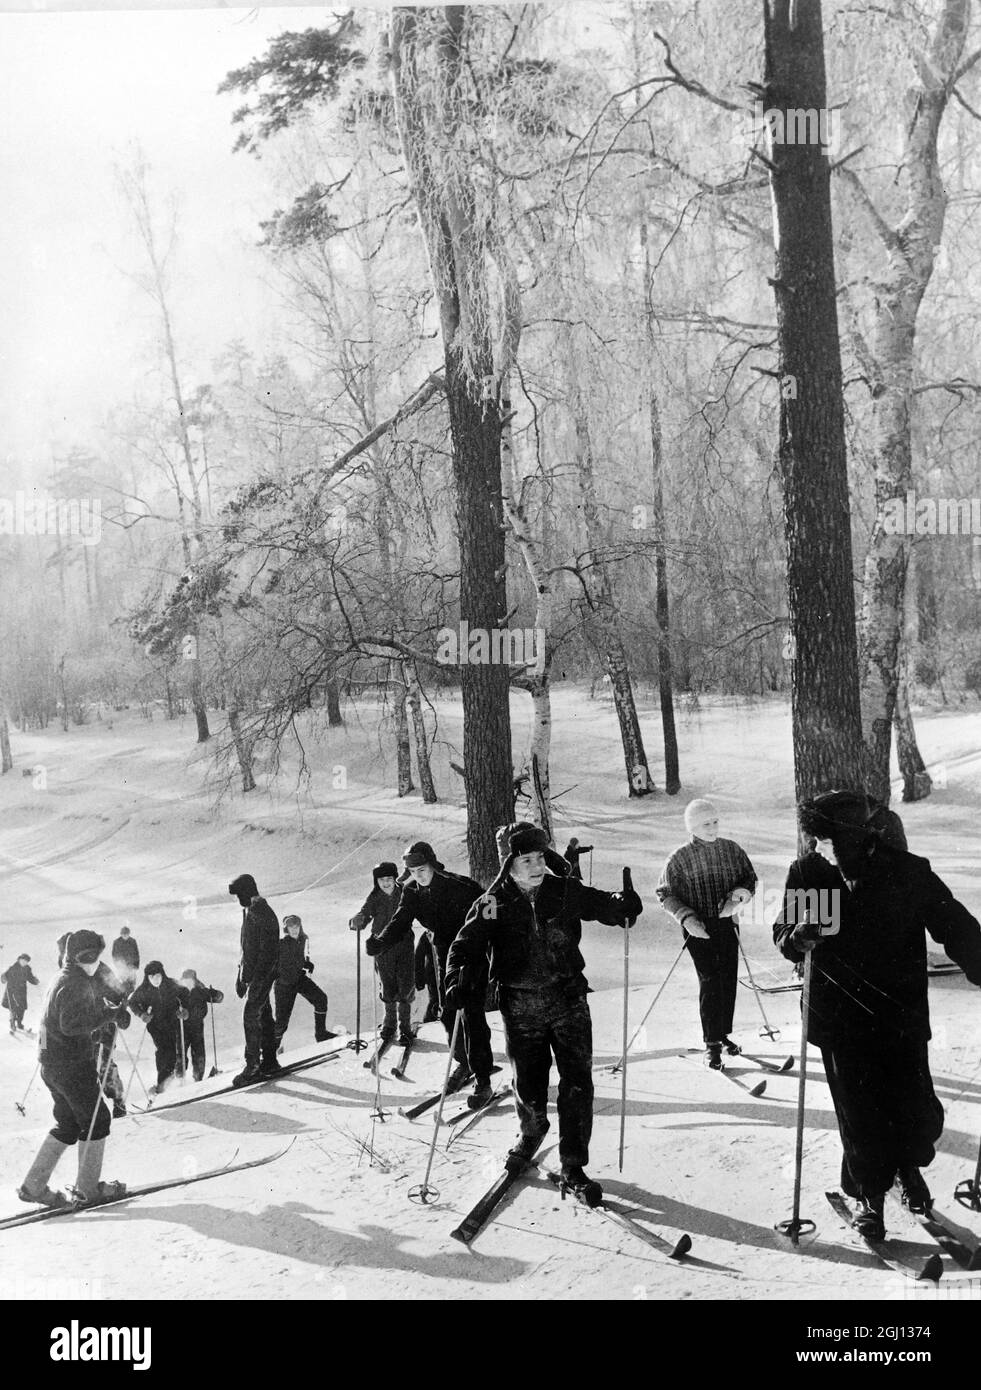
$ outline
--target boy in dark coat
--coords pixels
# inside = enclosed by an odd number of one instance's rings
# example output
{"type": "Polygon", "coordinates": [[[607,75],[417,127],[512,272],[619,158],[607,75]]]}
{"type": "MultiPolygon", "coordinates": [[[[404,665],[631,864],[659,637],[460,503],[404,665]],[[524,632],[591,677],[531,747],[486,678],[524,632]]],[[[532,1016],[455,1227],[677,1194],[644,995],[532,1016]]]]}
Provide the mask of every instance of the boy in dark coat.
{"type": "Polygon", "coordinates": [[[559,1154],[564,1180],[594,1204],[601,1199],[601,1188],[584,1174],[593,1119],[592,1036],[583,959],[580,948],[583,919],[624,927],[643,911],[637,893],[604,893],[573,877],[569,863],[551,849],[544,831],[528,822],[499,827],[497,841],[502,870],[484,897],[472,905],[465,925],[449,949],[444,997],[449,1008],[464,1007],[481,985],[489,951],[491,981],[498,987],[508,1055],[512,1063],[514,1095],[520,1133],[506,1160],[509,1170],[520,1171],[534,1154],[549,1127],[547,1107],[552,1055],[558,1070],[559,1154]]]}
{"type": "Polygon", "coordinates": [[[783,910],[773,927],[774,941],[789,960],[800,963],[807,951],[814,950],[808,1026],[809,1041],[820,1046],[842,1141],[841,1185],[845,1193],[860,1202],[855,1227],[876,1240],[884,1236],[884,1196],[898,1176],[903,1200],[911,1210],[928,1211],[932,1200],[920,1170],[932,1161],[943,1126],[943,1110],[934,1092],[927,1053],[930,1032],[925,932],[929,932],[972,983],[981,985],[981,927],[922,858],[892,847],[874,828],[875,810],[862,792],[834,791],[800,803],[800,830],[813,838],[816,848],[794,862],[788,872],[783,910]],[[819,920],[829,917],[839,926],[836,934],[820,936],[819,920]]]}
{"type": "Polygon", "coordinates": [[[12,1034],[23,1030],[23,1020],[27,1007],[27,985],[39,986],[39,981],[34,975],[30,966],[31,956],[22,952],[15,962],[0,976],[0,980],[5,986],[0,1004],[9,1010],[10,1015],[9,1026],[12,1034]]]}
{"type": "MultiPolygon", "coordinates": [[[[428,934],[433,945],[443,1023],[449,1040],[452,1036],[456,1010],[445,1009],[445,974],[447,957],[452,943],[463,925],[472,904],[483,892],[479,884],[469,878],[446,871],[427,842],[416,842],[408,847],[403,856],[402,891],[395,911],[388,925],[376,935],[369,937],[365,944],[367,954],[380,957],[412,936],[413,923],[418,921],[428,934]]],[[[490,1078],[493,1065],[490,1031],[484,1010],[485,1000],[475,981],[457,1037],[455,1057],[457,1067],[449,1080],[457,1088],[471,1072],[475,1078],[474,1091],[470,1101],[476,1108],[491,1096],[490,1078]]]]}
{"type": "Polygon", "coordinates": [[[111,952],[112,966],[117,975],[130,991],[136,986],[140,962],[140,955],[137,940],[132,937],[129,926],[123,926],[118,937],[113,941],[111,952]]]}
{"type": "Polygon", "coordinates": [[[90,930],[82,930],[66,935],[60,955],[64,963],[46,991],[39,1031],[39,1057],[41,1077],[52,1096],[55,1122],[17,1193],[21,1200],[46,1206],[67,1206],[68,1198],[47,1185],[59,1160],[70,1146],[80,1143],[74,1200],[93,1204],[126,1192],[122,1183],[100,1181],[106,1139],[112,1122],[100,1090],[100,1077],[96,1063],[96,1035],[107,1022],[115,1028],[128,1026],[130,1018],[117,993],[108,993],[98,960],[106,945],[102,936],[90,930]]]}
{"type": "Polygon", "coordinates": [[[197,1082],[203,1080],[206,1060],[204,1025],[209,1003],[220,1004],[225,996],[221,991],[202,985],[193,969],[188,968],[181,974],[180,987],[185,991],[184,1006],[187,1016],[183,1026],[184,1041],[183,1068],[186,1073],[189,1051],[193,1072],[193,1079],[197,1082]]]}
{"type": "Polygon", "coordinates": [[[685,810],[685,823],[690,839],[669,856],[655,890],[663,908],[679,923],[699,980],[699,1009],[707,1067],[722,1069],[722,1051],[735,1056],[742,1050],[731,1038],[738,979],[739,929],[736,913],[754,894],[758,877],[747,855],[736,842],[718,836],[718,813],[712,801],[700,798],[692,801],[685,810]]]}
{"type": "MultiPolygon", "coordinates": [[[[415,948],[411,931],[391,950],[377,958],[376,965],[379,981],[380,997],[385,1007],[380,1039],[386,1043],[394,1040],[398,1028],[398,1042],[402,1047],[411,1043],[411,1008],[415,995],[415,948]]],[[[361,930],[370,923],[372,937],[378,936],[389,924],[398,904],[397,880],[398,870],[394,862],[384,861],[372,869],[373,887],[362,907],[349,923],[352,930],[361,930]]],[[[431,950],[428,938],[424,937],[426,949],[431,950]]]]}
{"type": "Polygon", "coordinates": [[[180,1051],[180,1024],[188,1018],[186,991],[167,975],[161,962],[152,960],[145,969],[143,983],[130,995],[129,1006],[133,1013],[145,1023],[155,1047],[157,1083],[149,1088],[149,1095],[161,1094],[176,1073],[180,1051]]]}
{"type": "Polygon", "coordinates": [[[308,938],[303,930],[301,918],[291,913],[283,918],[283,934],[279,943],[279,967],[274,989],[275,1005],[275,1037],[278,1048],[288,1027],[297,994],[311,1003],[314,1011],[315,1042],[325,1041],[335,1036],[326,1028],[326,1017],[329,1004],[328,997],[310,977],[315,966],[309,958],[308,938]]]}
{"type": "Polygon", "coordinates": [[[259,892],[252,875],[242,874],[229,884],[228,893],[237,898],[242,908],[242,922],[240,938],[241,955],[236,986],[237,997],[245,1000],[243,1027],[245,1038],[245,1062],[243,1070],[233,1079],[233,1085],[242,1086],[260,1079],[278,1075],[282,1070],[277,1060],[274,1017],[270,1000],[279,967],[279,921],[273,910],[259,892]]]}

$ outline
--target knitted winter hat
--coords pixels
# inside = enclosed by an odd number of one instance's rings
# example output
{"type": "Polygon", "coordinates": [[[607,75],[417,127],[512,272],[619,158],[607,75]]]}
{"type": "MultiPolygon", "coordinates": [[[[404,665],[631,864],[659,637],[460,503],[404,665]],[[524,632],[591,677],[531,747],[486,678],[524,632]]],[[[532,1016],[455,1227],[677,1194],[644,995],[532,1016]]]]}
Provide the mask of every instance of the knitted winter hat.
{"type": "Polygon", "coordinates": [[[692,834],[696,824],[712,815],[717,816],[718,812],[714,803],[706,798],[698,798],[691,801],[685,809],[684,817],[686,829],[692,834]]]}
{"type": "Polygon", "coordinates": [[[149,979],[150,976],[158,974],[162,976],[166,973],[162,964],[160,961],[155,960],[148,963],[145,969],[145,979],[149,979]]]}
{"type": "Polygon", "coordinates": [[[93,963],[105,948],[105,942],[103,937],[94,931],[87,929],[82,929],[68,935],[64,948],[64,959],[66,964],[77,963],[93,963]]]}
{"type": "Polygon", "coordinates": [[[398,877],[398,868],[394,862],[384,861],[375,865],[372,871],[373,882],[376,888],[381,877],[390,877],[394,879],[398,877]]]}
{"type": "Polygon", "coordinates": [[[406,869],[421,867],[428,864],[435,869],[440,865],[430,844],[421,841],[411,844],[402,855],[403,863],[406,869]]]}
{"type": "Polygon", "coordinates": [[[248,874],[242,874],[232,881],[228,886],[229,895],[236,896],[243,907],[249,907],[253,899],[260,895],[254,878],[248,874]]]}

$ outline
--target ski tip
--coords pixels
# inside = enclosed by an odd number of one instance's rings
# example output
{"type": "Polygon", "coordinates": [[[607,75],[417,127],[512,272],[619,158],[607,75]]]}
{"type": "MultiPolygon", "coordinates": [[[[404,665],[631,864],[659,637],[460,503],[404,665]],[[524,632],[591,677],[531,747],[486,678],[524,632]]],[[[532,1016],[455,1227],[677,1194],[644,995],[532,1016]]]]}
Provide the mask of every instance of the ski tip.
{"type": "Polygon", "coordinates": [[[943,1273],[943,1265],[940,1256],[935,1253],[930,1256],[922,1267],[917,1277],[918,1282],[924,1281],[928,1282],[939,1283],[943,1273]]]}
{"type": "Polygon", "coordinates": [[[751,1088],[749,1092],[751,1096],[756,1097],[763,1095],[766,1089],[766,1080],[761,1081],[751,1088]]]}
{"type": "Polygon", "coordinates": [[[794,1056],[789,1056],[784,1060],[779,1069],[782,1074],[793,1069],[796,1059],[794,1056]]]}
{"type": "Polygon", "coordinates": [[[450,1232],[451,1238],[465,1245],[470,1245],[470,1237],[460,1228],[456,1228],[450,1232]]]}
{"type": "Polygon", "coordinates": [[[687,1254],[692,1248],[692,1241],[690,1236],[686,1233],[680,1237],[671,1253],[671,1258],[680,1258],[687,1254]]]}

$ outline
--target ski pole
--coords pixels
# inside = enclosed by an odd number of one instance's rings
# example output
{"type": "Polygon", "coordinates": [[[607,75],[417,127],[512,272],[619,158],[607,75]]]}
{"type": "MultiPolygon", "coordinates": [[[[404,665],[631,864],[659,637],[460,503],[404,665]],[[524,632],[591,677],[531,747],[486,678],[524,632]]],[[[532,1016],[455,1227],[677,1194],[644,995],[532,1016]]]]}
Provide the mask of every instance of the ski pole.
{"type": "Polygon", "coordinates": [[[589,878],[588,883],[590,887],[592,885],[593,871],[593,847],[590,845],[589,852],[589,878]]]}
{"type": "MultiPolygon", "coordinates": [[[[384,1121],[387,1113],[381,1107],[381,1097],[380,1064],[376,1051],[375,1072],[375,1098],[372,1120],[379,1119],[384,1121]]],[[[379,1037],[378,1014],[378,999],[380,987],[380,976],[378,970],[377,963],[373,961],[373,972],[375,987],[373,991],[373,1022],[376,1041],[379,1037]]]]}
{"type": "Polygon", "coordinates": [[[360,929],[354,928],[354,934],[356,957],[356,1028],[355,1037],[347,1043],[347,1047],[358,1052],[368,1045],[361,1037],[361,963],[360,940],[360,929]]]}
{"type": "MultiPolygon", "coordinates": [[[[630,1040],[626,1049],[628,1053],[642,1031],[647,1020],[670,979],[688,945],[688,937],[683,944],[665,977],[655,994],[644,1016],[630,1040]]],[[[611,1073],[617,1073],[623,1064],[622,1057],[610,1069],[611,1073]]]]}
{"type": "Polygon", "coordinates": [[[214,1060],[213,1065],[209,1073],[209,1078],[221,1074],[217,1065],[216,1024],[215,1023],[214,1003],[212,1000],[211,1016],[212,1024],[213,1046],[213,1052],[214,1060]]]}
{"type": "Polygon", "coordinates": [[[795,1155],[795,1173],[792,1217],[788,1220],[776,1223],[775,1229],[789,1236],[794,1246],[798,1245],[801,1234],[813,1232],[816,1228],[814,1222],[800,1217],[800,1203],[804,1124],[804,1107],[807,1061],[807,1044],[813,950],[809,949],[805,954],[801,1022],[800,1066],[798,1090],[795,1155]]]}
{"type": "Polygon", "coordinates": [[[25,1106],[27,1099],[37,1075],[40,1067],[40,1060],[36,1064],[33,1072],[21,1102],[14,1102],[16,1108],[22,1115],[26,1114],[25,1106]]]}
{"type": "Polygon", "coordinates": [[[962,1180],[957,1186],[954,1194],[957,1201],[975,1211],[981,1210],[981,1144],[979,1144],[979,1152],[974,1177],[962,1180]]]}
{"type": "MultiPolygon", "coordinates": [[[[133,1064],[133,1070],[124,1093],[123,1104],[127,1103],[133,1080],[137,1073],[139,1059],[148,1033],[148,1028],[145,1024],[144,1030],[133,1064]]],[[[140,1076],[141,1084],[146,1092],[145,1084],[140,1076]]],[[[149,1094],[147,1091],[147,1098],[149,1101],[149,1094]]],[[[130,1051],[127,1043],[127,1051],[130,1051]]]]}
{"type": "Polygon", "coordinates": [[[424,1204],[431,1200],[438,1200],[440,1195],[437,1189],[429,1187],[429,1179],[439,1132],[439,1128],[454,1060],[456,1046],[462,1014],[462,1010],[457,1010],[451,1035],[445,1076],[434,1125],[433,1134],[424,1178],[422,1184],[409,1190],[408,1195],[409,1199],[424,1204]]]}
{"type": "Polygon", "coordinates": [[[137,1069],[137,1065],[139,1054],[139,1049],[135,1060],[124,1033],[119,1035],[122,1041],[128,1057],[134,1068],[123,1098],[123,1103],[125,1106],[128,1095],[128,1091],[134,1075],[139,1079],[146,1099],[149,1105],[153,1103],[145,1084],[137,1069]]]}
{"type": "Polygon", "coordinates": [[[736,930],[739,947],[750,981],[752,989],[762,1017],[764,1026],[760,1031],[760,1036],[765,1036],[772,1040],[776,1040],[780,1035],[780,1030],[772,1028],[769,1024],[762,1001],[760,992],[754,978],[737,926],[736,930]]]}
{"type": "MultiPolygon", "coordinates": [[[[621,1103],[619,1149],[619,1172],[623,1171],[624,1146],[625,1142],[627,1077],[628,1047],[629,971],[629,941],[634,919],[627,919],[623,928],[624,942],[624,985],[623,1008],[623,1043],[621,1085],[621,1103]]],[[[623,894],[634,891],[629,867],[623,867],[623,894]]]]}
{"type": "Polygon", "coordinates": [[[186,1063],[187,1061],[184,1022],[179,1005],[178,1018],[180,1042],[180,1068],[181,1086],[186,1085],[186,1063]]]}

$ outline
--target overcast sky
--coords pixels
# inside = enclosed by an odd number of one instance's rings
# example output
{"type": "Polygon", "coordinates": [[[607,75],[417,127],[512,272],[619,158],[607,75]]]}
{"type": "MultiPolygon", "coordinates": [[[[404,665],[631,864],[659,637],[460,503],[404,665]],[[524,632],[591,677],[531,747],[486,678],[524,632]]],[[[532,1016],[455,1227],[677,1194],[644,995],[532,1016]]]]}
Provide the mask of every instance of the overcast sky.
{"type": "Polygon", "coordinates": [[[271,186],[272,170],[245,153],[234,154],[230,113],[242,98],[215,94],[226,72],[261,54],[275,32],[325,23],[329,10],[304,8],[138,10],[131,7],[91,12],[0,13],[0,172],[4,245],[0,263],[0,404],[3,454],[30,457],[44,480],[53,443],[89,442],[106,408],[131,394],[135,378],[146,369],[153,323],[146,302],[121,270],[138,267],[138,256],[114,182],[113,165],[140,143],[152,168],[154,184],[161,195],[178,194],[182,205],[178,327],[188,359],[205,366],[230,338],[243,337],[256,350],[275,347],[281,313],[263,253],[256,249],[260,222],[282,198],[271,186]]]}

